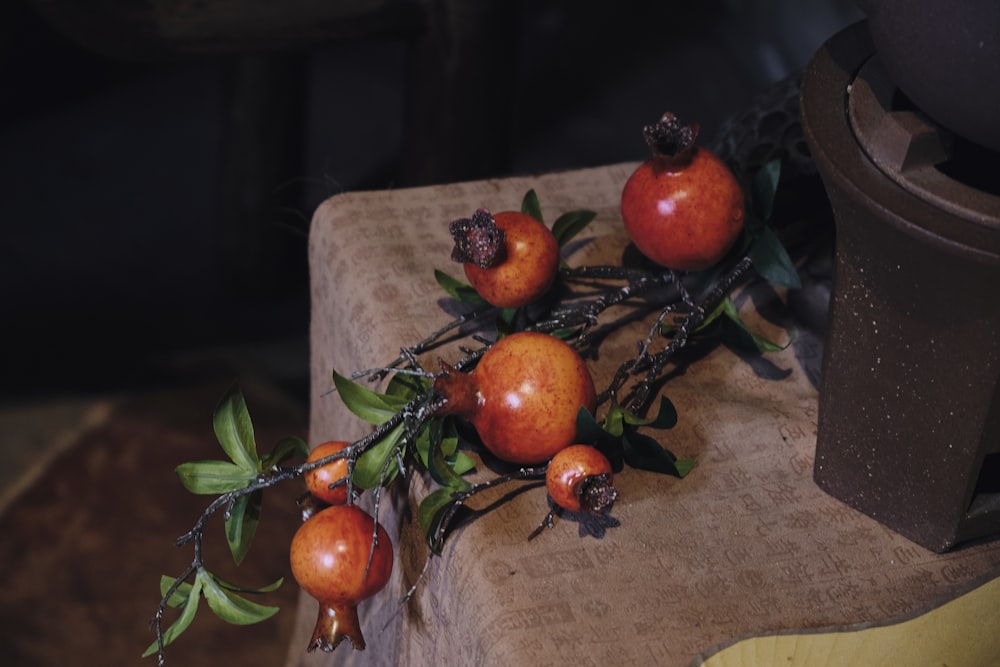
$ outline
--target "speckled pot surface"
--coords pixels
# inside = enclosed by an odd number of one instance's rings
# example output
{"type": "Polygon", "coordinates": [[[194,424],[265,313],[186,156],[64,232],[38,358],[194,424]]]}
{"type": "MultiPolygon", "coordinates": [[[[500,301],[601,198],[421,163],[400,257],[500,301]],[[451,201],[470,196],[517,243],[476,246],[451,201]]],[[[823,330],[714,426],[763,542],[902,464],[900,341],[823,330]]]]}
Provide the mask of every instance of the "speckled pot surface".
{"type": "MultiPolygon", "coordinates": [[[[801,104],[804,128],[833,207],[837,229],[836,266],[820,399],[814,478],[822,489],[932,551],[944,551],[963,541],[1000,532],[1000,309],[996,308],[1000,283],[1000,199],[983,192],[985,207],[980,216],[963,216],[961,209],[947,210],[890,178],[862,148],[851,127],[847,97],[864,85],[853,78],[875,51],[866,26],[862,22],[835,36],[817,53],[803,77],[801,104]]],[[[890,115],[879,135],[905,125],[915,118],[908,112],[890,115]]],[[[902,151],[901,163],[922,151],[909,147],[902,151]]]]}

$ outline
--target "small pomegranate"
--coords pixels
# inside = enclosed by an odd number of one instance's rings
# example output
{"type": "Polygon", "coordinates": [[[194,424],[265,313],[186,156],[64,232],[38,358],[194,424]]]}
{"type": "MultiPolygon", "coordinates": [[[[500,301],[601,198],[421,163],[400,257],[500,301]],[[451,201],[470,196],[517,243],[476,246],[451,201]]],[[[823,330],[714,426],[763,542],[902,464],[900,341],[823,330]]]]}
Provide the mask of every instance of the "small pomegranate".
{"type": "Polygon", "coordinates": [[[622,193],[621,212],[626,233],[641,253],[654,262],[671,269],[687,271],[704,270],[717,264],[736,242],[744,225],[745,209],[744,195],[733,173],[720,159],[708,150],[694,145],[698,130],[698,125],[683,126],[673,114],[667,113],[655,124],[644,128],[643,133],[653,157],[638,167],[629,178],[622,193]]]}
{"type": "Polygon", "coordinates": [[[537,332],[519,332],[500,339],[484,355],[471,373],[462,373],[442,363],[443,372],[435,378],[434,388],[446,401],[440,413],[460,415],[471,422],[487,449],[504,461],[525,465],[547,462],[554,454],[576,440],[576,420],[580,407],[595,410],[596,396],[593,380],[584,362],[572,347],[555,337],[537,332]]]}
{"type": "Polygon", "coordinates": [[[319,648],[326,652],[333,651],[346,636],[356,650],[364,650],[365,643],[357,613],[357,605],[380,591],[388,583],[393,564],[393,547],[385,530],[366,512],[354,505],[333,505],[315,514],[299,527],[292,539],[290,553],[292,574],[301,587],[319,602],[319,615],[307,651],[319,648]],[[378,538],[373,548],[373,534],[378,538]]]}
{"type": "Polygon", "coordinates": [[[480,296],[490,304],[504,308],[522,307],[540,298],[553,284],[559,265],[559,245],[552,232],[540,221],[524,213],[512,211],[502,212],[492,215],[487,209],[478,209],[471,218],[453,221],[449,228],[455,243],[452,254],[452,260],[462,263],[467,279],[480,296]]]}
{"type": "MultiPolygon", "coordinates": [[[[346,503],[348,499],[348,485],[342,482],[347,478],[348,463],[346,458],[342,458],[312,469],[304,473],[304,480],[310,493],[321,501],[333,505],[341,505],[346,503]]],[[[331,441],[322,443],[314,448],[307,457],[308,464],[339,452],[348,447],[351,443],[344,441],[331,441]]]]}
{"type": "Polygon", "coordinates": [[[592,446],[583,444],[575,444],[561,450],[554,455],[546,470],[546,488],[550,497],[555,504],[569,511],[596,514],[605,513],[617,498],[617,492],[612,484],[613,476],[611,464],[603,454],[592,446]]]}

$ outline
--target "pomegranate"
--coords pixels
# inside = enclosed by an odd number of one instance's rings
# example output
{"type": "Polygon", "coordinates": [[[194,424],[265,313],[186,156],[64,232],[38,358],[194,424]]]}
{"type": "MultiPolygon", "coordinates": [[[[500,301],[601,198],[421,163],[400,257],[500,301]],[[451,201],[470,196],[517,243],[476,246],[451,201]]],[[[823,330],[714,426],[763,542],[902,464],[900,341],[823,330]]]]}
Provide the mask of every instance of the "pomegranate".
{"type": "Polygon", "coordinates": [[[694,145],[698,130],[698,125],[683,126],[673,114],[667,113],[654,125],[646,126],[643,132],[653,156],[633,172],[622,191],[621,212],[626,233],[641,253],[654,262],[671,269],[687,271],[704,270],[717,264],[733,246],[743,229],[745,213],[744,195],[733,173],[720,159],[708,150],[694,145]]]}
{"type": "Polygon", "coordinates": [[[576,419],[581,406],[593,412],[596,406],[596,395],[593,380],[584,362],[572,347],[555,337],[537,332],[519,332],[500,339],[484,355],[471,373],[462,373],[442,363],[443,371],[434,380],[434,390],[445,399],[440,413],[460,415],[470,421],[486,448],[502,460],[519,464],[535,464],[547,461],[557,452],[576,441],[576,419]]]}
{"type": "Polygon", "coordinates": [[[561,450],[554,455],[546,470],[546,488],[549,496],[556,505],[570,511],[597,514],[605,513],[617,498],[617,493],[612,484],[613,477],[611,464],[603,454],[592,446],[583,444],[575,444],[561,450]]]}
{"type": "Polygon", "coordinates": [[[553,233],[540,221],[524,213],[512,211],[501,212],[493,215],[486,209],[478,209],[471,218],[453,221],[449,228],[455,242],[451,259],[462,263],[467,279],[480,296],[490,304],[504,308],[522,307],[538,299],[550,288],[556,276],[559,264],[559,245],[553,233]]]}
{"type": "MultiPolygon", "coordinates": [[[[342,458],[309,470],[304,475],[304,480],[309,491],[312,495],[326,503],[333,505],[341,505],[346,503],[348,499],[348,487],[345,482],[348,470],[348,463],[346,458],[342,458]]],[[[311,463],[341,451],[352,443],[344,441],[331,441],[320,444],[311,451],[307,459],[307,463],[311,463]]]]}
{"type": "Polygon", "coordinates": [[[293,576],[302,588],[319,602],[319,615],[307,651],[319,648],[326,652],[333,651],[346,636],[356,650],[364,650],[365,644],[357,613],[357,605],[380,591],[388,583],[393,564],[393,547],[385,530],[366,512],[354,505],[332,505],[309,518],[297,530],[291,542],[290,559],[293,576]]]}

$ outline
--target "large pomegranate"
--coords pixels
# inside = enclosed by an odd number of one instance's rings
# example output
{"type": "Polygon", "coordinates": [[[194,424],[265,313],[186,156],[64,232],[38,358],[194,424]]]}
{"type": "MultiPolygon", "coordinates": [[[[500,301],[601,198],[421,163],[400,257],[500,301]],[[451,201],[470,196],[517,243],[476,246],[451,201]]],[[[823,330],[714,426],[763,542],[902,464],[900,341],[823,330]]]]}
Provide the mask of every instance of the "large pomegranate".
{"type": "Polygon", "coordinates": [[[548,461],[554,454],[576,440],[576,419],[581,407],[595,411],[596,395],[593,380],[584,362],[572,347],[555,337],[536,332],[519,332],[502,338],[487,351],[471,373],[462,373],[446,367],[434,381],[434,389],[446,400],[440,414],[455,414],[470,420],[485,447],[500,459],[517,464],[535,464],[548,461]]]}

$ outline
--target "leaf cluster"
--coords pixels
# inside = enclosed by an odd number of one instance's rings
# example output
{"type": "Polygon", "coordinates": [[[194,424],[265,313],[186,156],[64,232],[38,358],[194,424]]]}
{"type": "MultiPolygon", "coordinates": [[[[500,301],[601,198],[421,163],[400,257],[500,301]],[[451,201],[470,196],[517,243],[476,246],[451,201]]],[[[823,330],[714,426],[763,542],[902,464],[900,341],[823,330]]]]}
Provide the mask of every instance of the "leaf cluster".
{"type": "MultiPolygon", "coordinates": [[[[218,496],[212,507],[226,507],[224,525],[227,542],[234,561],[239,565],[246,557],[258,526],[263,499],[263,487],[252,488],[262,477],[276,470],[288,459],[308,457],[308,447],[304,440],[294,436],[281,439],[267,455],[262,457],[258,454],[252,421],[241,389],[235,383],[226,392],[213,413],[213,426],[216,437],[229,460],[206,460],[184,463],[175,468],[181,483],[191,493],[218,496]]],[[[159,624],[164,606],[182,609],[180,615],[147,649],[144,656],[162,652],[163,647],[174,641],[191,623],[203,596],[212,611],[224,621],[242,625],[260,622],[274,615],[279,608],[258,604],[247,599],[239,593],[261,594],[276,590],[282,583],[281,579],[268,586],[255,589],[242,588],[222,580],[205,568],[201,560],[202,522],[182,540],[190,539],[195,542],[195,558],[185,575],[174,578],[166,576],[161,577],[161,605],[155,621],[159,624]],[[185,581],[193,575],[193,583],[185,581]]],[[[207,519],[211,512],[207,511],[202,520],[207,519]]]]}
{"type": "Polygon", "coordinates": [[[582,407],[577,416],[577,434],[580,441],[591,445],[605,453],[616,469],[620,470],[623,464],[640,469],[683,478],[696,464],[695,459],[681,459],[662,446],[658,440],[640,431],[641,427],[656,430],[670,430],[677,424],[678,414],[674,405],[666,396],[662,396],[656,416],[650,420],[642,418],[613,401],[603,419],[599,423],[590,412],[582,407]]]}

